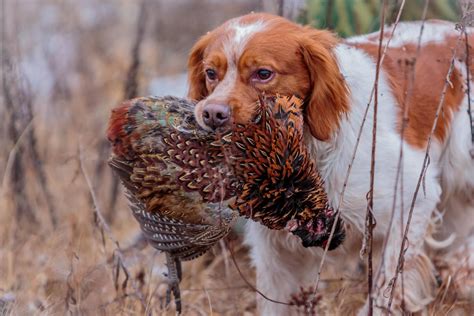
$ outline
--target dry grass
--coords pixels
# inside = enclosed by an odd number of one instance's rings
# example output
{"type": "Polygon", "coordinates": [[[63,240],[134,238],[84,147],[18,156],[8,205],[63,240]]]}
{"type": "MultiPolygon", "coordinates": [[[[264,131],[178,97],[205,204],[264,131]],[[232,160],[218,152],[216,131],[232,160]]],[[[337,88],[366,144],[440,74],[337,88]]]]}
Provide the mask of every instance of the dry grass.
{"type": "MultiPolygon", "coordinates": [[[[108,152],[100,152],[110,109],[123,98],[140,3],[127,1],[52,1],[19,2],[6,0],[2,2],[2,22],[6,26],[2,35],[2,99],[0,114],[3,123],[0,129],[0,186],[0,314],[107,314],[175,314],[162,305],[166,282],[163,256],[150,249],[126,248],[133,243],[139,230],[121,195],[113,214],[104,214],[111,219],[110,231],[103,236],[94,222],[94,207],[81,165],[79,147],[83,148],[82,158],[85,172],[91,177],[92,187],[99,209],[107,210],[112,178],[106,163],[108,152]],[[126,286],[124,270],[120,269],[116,279],[116,246],[112,240],[118,240],[123,253],[124,265],[130,276],[126,286]],[[47,198],[42,189],[46,186],[51,193],[50,199],[57,217],[57,227],[53,226],[47,198]],[[29,132],[34,133],[39,155],[36,160],[30,153],[29,132]],[[47,175],[45,184],[39,181],[37,170],[39,162],[47,175]],[[25,101],[32,103],[33,122],[25,114],[25,101]],[[12,93],[13,101],[7,100],[6,89],[12,93]]],[[[167,1],[149,1],[149,13],[140,56],[141,66],[138,75],[138,94],[147,95],[150,81],[154,78],[184,71],[187,52],[197,37],[232,15],[244,14],[257,7],[252,1],[223,5],[220,11],[204,19],[209,6],[183,1],[174,4],[167,1]],[[194,25],[189,24],[189,17],[177,19],[185,11],[195,11],[194,25]]],[[[255,308],[254,294],[247,289],[218,246],[214,252],[186,265],[182,288],[185,310],[192,314],[209,314],[213,312],[228,314],[242,314],[255,308]]],[[[237,253],[243,269],[250,273],[245,249],[241,248],[237,253]]]]}
{"type": "MultiPolygon", "coordinates": [[[[163,306],[166,286],[164,256],[137,242],[139,228],[121,195],[112,213],[107,212],[112,177],[105,163],[109,152],[100,150],[110,109],[122,99],[135,33],[139,2],[90,0],[80,1],[24,1],[2,0],[2,87],[0,113],[0,256],[0,315],[101,314],[147,314],[151,315],[174,314],[173,306],[167,309],[163,306]],[[94,206],[102,209],[111,229],[102,233],[94,218],[94,206]],[[113,241],[119,242],[123,268],[117,263],[117,246],[113,241]],[[7,106],[6,89],[13,94],[12,108],[7,106]],[[41,181],[38,168],[44,169],[45,181],[41,181]],[[91,177],[92,188],[85,182],[85,174],[91,177]],[[26,113],[28,103],[32,105],[30,118],[26,113]],[[36,156],[31,150],[32,140],[37,148],[36,156]],[[97,200],[95,205],[91,199],[91,188],[97,200]]],[[[186,54],[197,37],[226,19],[259,8],[259,1],[244,0],[234,4],[212,0],[193,2],[180,0],[173,4],[169,1],[150,1],[149,15],[141,51],[141,66],[138,75],[138,94],[149,94],[149,83],[158,76],[184,72],[186,54]]],[[[184,265],[184,279],[181,285],[185,315],[242,315],[255,313],[255,292],[247,286],[232,263],[229,252],[221,243],[205,256],[184,265]]],[[[437,265],[442,271],[443,285],[431,310],[438,315],[457,309],[467,312],[469,307],[458,289],[459,285],[472,279],[472,272],[453,265],[452,258],[439,257],[437,265]]],[[[360,280],[330,280],[326,295],[319,297],[316,313],[321,314],[350,314],[364,302],[365,285],[360,280]]],[[[255,283],[246,248],[242,245],[240,233],[235,233],[230,239],[238,264],[248,280],[255,283]]]]}

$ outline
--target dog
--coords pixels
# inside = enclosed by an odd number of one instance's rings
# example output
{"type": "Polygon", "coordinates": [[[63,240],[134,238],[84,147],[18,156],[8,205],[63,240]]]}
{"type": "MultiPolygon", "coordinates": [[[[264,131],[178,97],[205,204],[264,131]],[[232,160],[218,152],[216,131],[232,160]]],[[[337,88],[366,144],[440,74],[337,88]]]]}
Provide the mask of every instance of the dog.
{"type": "MultiPolygon", "coordinates": [[[[373,301],[376,315],[387,311],[389,300],[388,291],[395,287],[391,313],[422,311],[434,298],[438,284],[436,272],[428,254],[431,248],[448,248],[463,242],[473,226],[474,202],[474,154],[468,108],[465,38],[460,36],[453,23],[434,20],[423,22],[404,22],[395,27],[386,27],[382,35],[383,46],[391,40],[379,69],[378,82],[374,186],[372,211],[376,224],[373,231],[374,259],[373,301]],[[403,245],[403,293],[400,278],[393,283],[403,245]],[[429,142],[429,165],[423,173],[417,197],[413,203],[429,142]],[[410,217],[410,224],[404,245],[403,234],[410,217]],[[438,123],[432,133],[435,116],[438,123]],[[418,45],[421,26],[424,30],[418,45]]],[[[197,122],[205,129],[214,130],[236,123],[247,123],[254,112],[259,94],[295,95],[305,100],[305,141],[325,182],[325,188],[333,209],[339,209],[345,224],[346,238],[343,244],[327,254],[326,263],[343,276],[359,273],[366,256],[361,259],[360,250],[366,248],[364,236],[371,166],[372,132],[375,97],[371,97],[376,79],[380,32],[342,40],[329,31],[299,25],[280,17],[262,13],[253,13],[228,21],[200,38],[191,50],[188,63],[189,98],[196,100],[195,115],[197,122]],[[350,165],[351,171],[346,187],[344,182],[350,165]],[[353,162],[352,157],[357,142],[358,148],[353,162]],[[365,119],[365,124],[359,137],[359,131],[365,119]]],[[[302,287],[313,285],[323,253],[321,248],[304,248],[296,237],[282,231],[272,231],[256,222],[248,222],[245,242],[250,246],[252,261],[256,269],[256,285],[259,290],[272,299],[285,302],[302,287]]],[[[292,307],[257,297],[258,312],[263,315],[287,315],[297,313],[292,307]]],[[[370,304],[368,300],[358,313],[366,315],[370,304]]],[[[468,42],[474,43],[473,31],[468,29],[468,42]]],[[[471,79],[474,74],[474,61],[469,68],[471,79]]]]}

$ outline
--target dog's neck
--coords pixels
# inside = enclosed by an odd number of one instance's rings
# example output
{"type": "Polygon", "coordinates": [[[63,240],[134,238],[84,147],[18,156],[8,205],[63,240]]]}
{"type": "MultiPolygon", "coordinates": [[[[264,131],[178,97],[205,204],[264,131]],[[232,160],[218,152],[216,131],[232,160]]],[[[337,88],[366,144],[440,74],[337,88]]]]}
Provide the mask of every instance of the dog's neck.
{"type": "Polygon", "coordinates": [[[329,141],[322,141],[318,140],[311,135],[309,129],[305,128],[304,133],[304,142],[308,149],[310,155],[314,162],[316,167],[324,182],[324,187],[328,196],[330,205],[334,207],[338,206],[338,202],[340,195],[340,191],[343,187],[344,177],[347,173],[347,167],[351,159],[350,155],[353,151],[344,147],[350,146],[350,142],[346,141],[341,128],[329,141]]]}

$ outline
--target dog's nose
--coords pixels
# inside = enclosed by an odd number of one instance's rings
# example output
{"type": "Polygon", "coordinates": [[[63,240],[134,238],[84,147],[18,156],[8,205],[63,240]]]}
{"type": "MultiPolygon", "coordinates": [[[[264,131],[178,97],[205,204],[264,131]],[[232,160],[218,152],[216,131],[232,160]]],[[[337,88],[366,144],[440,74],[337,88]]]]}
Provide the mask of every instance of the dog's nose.
{"type": "Polygon", "coordinates": [[[229,106],[221,104],[209,104],[204,107],[202,117],[203,115],[203,120],[206,125],[213,129],[217,129],[219,127],[225,126],[229,122],[230,118],[230,111],[229,106]]]}

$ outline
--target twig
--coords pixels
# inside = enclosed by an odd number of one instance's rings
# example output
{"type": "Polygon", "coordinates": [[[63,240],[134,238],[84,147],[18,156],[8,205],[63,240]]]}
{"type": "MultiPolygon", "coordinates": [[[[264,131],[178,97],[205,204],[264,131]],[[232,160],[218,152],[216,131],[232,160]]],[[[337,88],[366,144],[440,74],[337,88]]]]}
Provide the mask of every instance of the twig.
{"type": "MultiPolygon", "coordinates": [[[[138,73],[140,65],[140,50],[142,45],[145,32],[147,17],[147,0],[142,0],[140,11],[137,21],[137,26],[135,40],[132,48],[131,57],[131,63],[127,73],[127,79],[124,88],[124,99],[130,99],[138,95],[138,73]]],[[[112,184],[106,216],[109,222],[113,221],[114,216],[111,216],[114,212],[118,196],[119,184],[117,177],[113,176],[112,184]]],[[[110,144],[106,141],[101,144],[100,152],[104,154],[104,149],[108,149],[110,144]]],[[[103,162],[100,158],[98,162],[102,165],[103,162]]]]}
{"type": "Polygon", "coordinates": [[[7,185],[8,179],[10,179],[12,168],[13,170],[13,165],[17,153],[20,149],[21,144],[26,136],[25,136],[28,132],[32,125],[33,120],[29,122],[21,133],[11,149],[8,156],[5,169],[3,173],[2,184],[0,188],[0,197],[1,197],[5,194],[7,185]]]}
{"type": "MultiPolygon", "coordinates": [[[[404,99],[402,107],[403,109],[403,116],[400,134],[400,148],[397,166],[397,170],[394,188],[394,193],[391,214],[388,227],[384,239],[381,254],[381,259],[375,280],[378,280],[383,269],[384,269],[386,249],[387,249],[388,243],[393,225],[395,213],[397,196],[398,185],[401,181],[400,187],[401,203],[400,211],[401,209],[401,226],[402,224],[401,233],[403,230],[403,212],[404,208],[403,201],[403,176],[402,172],[403,160],[403,147],[405,130],[407,125],[407,121],[409,104],[408,101],[412,96],[415,79],[415,74],[414,70],[420,53],[421,45],[421,40],[426,20],[427,12],[430,0],[425,0],[425,2],[422,14],[420,31],[418,37],[418,41],[416,53],[413,61],[407,63],[411,70],[410,72],[411,76],[407,89],[406,88],[407,93],[404,99]]],[[[397,23],[400,20],[400,11],[397,19],[397,23]]],[[[405,1],[403,1],[402,6],[404,5],[405,1]]],[[[404,74],[407,74],[406,70],[404,74]]]]}
{"type": "Polygon", "coordinates": [[[334,29],[334,27],[332,19],[332,13],[334,4],[334,0],[328,0],[327,3],[326,7],[325,18],[326,28],[330,29],[334,29]]]}
{"type": "Polygon", "coordinates": [[[188,291],[191,292],[201,292],[205,290],[210,291],[227,291],[241,289],[248,289],[249,287],[246,283],[245,285],[235,286],[224,287],[212,288],[205,288],[207,289],[202,288],[198,288],[180,289],[184,292],[188,291]]]}
{"type": "Polygon", "coordinates": [[[73,278],[74,274],[74,259],[78,258],[77,254],[73,252],[72,255],[69,274],[68,272],[66,281],[67,289],[65,300],[66,309],[70,315],[74,314],[71,308],[70,304],[76,305],[77,304],[77,300],[75,296],[75,292],[73,287],[71,284],[71,279],[73,278]]]}
{"type": "Polygon", "coordinates": [[[282,17],[284,16],[284,8],[285,0],[278,0],[277,6],[278,4],[277,13],[278,15],[282,17]]]}
{"type": "Polygon", "coordinates": [[[465,38],[465,44],[466,56],[465,60],[466,68],[466,78],[467,76],[466,82],[467,88],[468,110],[468,115],[470,124],[471,132],[471,142],[474,146],[474,124],[472,116],[471,98],[470,81],[470,62],[469,39],[468,35],[465,24],[463,27],[463,31],[465,38]]]}
{"type": "Polygon", "coordinates": [[[448,279],[445,290],[443,293],[442,297],[440,301],[440,304],[442,307],[442,303],[443,304],[447,294],[449,288],[451,284],[452,279],[451,276],[448,276],[448,279]]]}
{"type": "Polygon", "coordinates": [[[462,32],[457,40],[453,55],[450,62],[450,66],[447,73],[442,91],[441,96],[436,112],[432,127],[429,135],[423,163],[413,197],[411,203],[407,222],[402,239],[395,275],[390,282],[391,288],[390,296],[388,305],[388,309],[390,311],[393,300],[397,279],[403,268],[404,256],[408,248],[408,234],[413,214],[415,204],[418,194],[420,188],[429,164],[429,151],[431,147],[432,138],[438,122],[439,115],[443,107],[447,89],[449,85],[451,75],[454,69],[454,63],[457,51],[462,36],[462,32]]]}
{"type": "MultiPolygon", "coordinates": [[[[466,62],[467,84],[468,108],[468,113],[471,124],[471,133],[473,143],[474,141],[474,135],[472,121],[470,99],[470,82],[469,59],[469,48],[467,32],[465,24],[461,24],[461,30],[462,32],[458,39],[453,55],[444,86],[442,96],[440,100],[431,132],[429,136],[428,145],[426,151],[425,158],[419,180],[424,177],[424,170],[427,169],[429,162],[429,148],[434,130],[437,124],[438,116],[443,104],[446,90],[449,83],[449,78],[454,66],[454,60],[456,56],[456,51],[463,32],[465,36],[466,46],[466,62]]],[[[402,285],[402,305],[404,300],[403,263],[403,258],[399,257],[396,274],[389,284],[389,288],[391,288],[388,310],[390,312],[391,305],[392,301],[398,273],[402,275],[401,283],[402,285]]],[[[402,236],[402,244],[400,254],[402,257],[406,251],[404,244],[409,241],[407,239],[408,228],[414,206],[420,183],[418,183],[413,198],[406,229],[402,236]]],[[[413,66],[414,68],[419,55],[421,44],[421,38],[424,27],[429,0],[426,0],[423,15],[423,19],[418,40],[418,46],[413,66]]],[[[405,107],[401,138],[403,144],[404,131],[406,124],[406,114],[407,110],[405,107]]],[[[402,159],[402,149],[403,145],[401,143],[399,162],[399,167],[402,159]]],[[[383,253],[385,255],[386,243],[387,237],[386,236],[383,253]]],[[[402,213],[401,218],[402,232],[403,230],[403,215],[402,213]]],[[[413,86],[415,73],[413,72],[412,76],[413,78],[411,82],[413,86]]],[[[408,98],[411,94],[411,88],[407,97],[408,98]]],[[[401,170],[397,169],[397,180],[399,171],[401,170]]],[[[382,256],[382,264],[384,260],[384,256],[382,256]]],[[[392,219],[393,217],[394,208],[392,211],[392,219]]],[[[390,231],[390,227],[387,233],[388,235],[390,231]]],[[[404,208],[402,204],[402,212],[404,208]]],[[[403,188],[401,190],[403,193],[403,188]]]]}
{"type": "Polygon", "coordinates": [[[156,287],[154,291],[151,291],[151,287],[153,275],[153,271],[154,267],[156,254],[159,252],[157,251],[156,250],[153,254],[151,262],[149,269],[149,277],[147,289],[147,293],[149,297],[148,297],[146,306],[145,310],[145,314],[148,315],[150,312],[151,306],[151,302],[153,297],[156,290],[156,287]]]}
{"type": "Polygon", "coordinates": [[[374,191],[375,169],[376,138],[377,124],[378,96],[378,87],[382,53],[382,45],[384,33],[385,13],[388,1],[384,0],[382,7],[381,6],[380,21],[381,27],[379,35],[379,42],[374,88],[374,97],[373,120],[372,142],[371,157],[370,182],[370,189],[368,193],[368,203],[366,213],[366,229],[367,237],[363,237],[366,239],[368,250],[368,256],[367,261],[368,269],[367,278],[368,284],[369,316],[373,315],[373,297],[372,293],[373,289],[373,264],[372,260],[373,252],[373,229],[375,225],[375,220],[373,214],[373,199],[374,191]]]}
{"type": "MultiPolygon", "coordinates": [[[[3,92],[5,100],[5,106],[10,115],[8,132],[10,140],[14,143],[13,147],[16,148],[12,161],[11,170],[13,170],[11,179],[12,187],[16,209],[15,213],[18,220],[24,218],[33,223],[38,225],[38,221],[35,214],[32,210],[27,193],[25,189],[26,186],[24,162],[24,146],[20,143],[18,141],[21,134],[17,128],[17,124],[22,126],[23,131],[29,131],[31,128],[31,121],[26,125],[27,127],[19,122],[20,120],[16,112],[17,108],[13,105],[12,96],[7,85],[7,80],[5,77],[5,71],[2,71],[4,75],[3,78],[3,92]]],[[[25,132],[25,136],[29,135],[25,132]]]]}
{"type": "MultiPolygon", "coordinates": [[[[21,134],[19,130],[23,129],[23,131],[31,129],[31,121],[27,123],[22,122],[18,112],[18,107],[22,107],[22,102],[16,102],[14,92],[20,88],[16,85],[18,82],[14,72],[14,65],[7,47],[6,28],[5,0],[2,0],[2,47],[1,51],[2,81],[2,90],[5,107],[10,116],[8,127],[9,138],[14,142],[14,147],[17,148],[16,153],[13,157],[12,166],[13,174],[11,178],[12,188],[16,209],[15,215],[17,220],[24,218],[29,222],[35,224],[39,223],[35,214],[32,210],[25,188],[25,177],[23,165],[24,164],[23,157],[24,155],[23,148],[18,141],[21,134]],[[16,125],[20,125],[19,129],[16,125]]],[[[21,99],[18,90],[16,97],[21,99]]]]}
{"type": "Polygon", "coordinates": [[[43,193],[53,226],[57,227],[57,216],[51,192],[49,187],[43,162],[38,150],[36,134],[33,122],[33,108],[32,93],[24,76],[12,57],[7,44],[5,6],[4,0],[2,6],[2,56],[1,60],[2,66],[2,84],[5,107],[10,114],[11,118],[9,121],[9,133],[12,141],[17,142],[22,133],[20,130],[26,131],[28,139],[28,146],[16,150],[16,154],[13,161],[13,168],[14,172],[12,180],[16,197],[17,211],[17,215],[21,216],[26,215],[31,218],[33,222],[37,222],[26,195],[24,181],[24,151],[29,150],[31,160],[34,166],[33,170],[37,175],[40,189],[43,193]]]}
{"type": "Polygon", "coordinates": [[[209,308],[210,312],[209,310],[209,315],[213,316],[213,311],[211,299],[208,291],[205,287],[204,289],[208,302],[209,308]]]}
{"type": "MultiPolygon", "coordinates": [[[[319,285],[322,269],[324,267],[325,259],[327,255],[328,249],[334,236],[335,230],[341,214],[340,209],[344,200],[346,190],[354,161],[356,156],[362,133],[367,117],[370,106],[374,93],[374,88],[373,86],[362,120],[361,125],[359,129],[354,148],[352,154],[351,159],[348,165],[346,175],[343,184],[341,192],[339,196],[339,201],[338,205],[336,209],[336,214],[334,222],[332,226],[330,234],[319,265],[318,270],[316,277],[314,291],[313,295],[315,296],[319,285]]],[[[380,64],[382,64],[387,50],[390,43],[393,37],[395,31],[398,25],[398,20],[392,28],[392,32],[385,45],[383,53],[381,57],[380,64]]],[[[402,11],[403,7],[401,6],[398,12],[402,11]]]]}
{"type": "Polygon", "coordinates": [[[125,99],[129,99],[137,96],[138,88],[138,73],[141,61],[140,60],[140,50],[142,45],[145,32],[147,17],[147,0],[142,0],[140,8],[140,12],[137,21],[137,27],[136,31],[135,40],[133,44],[131,55],[132,55],[132,61],[127,74],[127,78],[124,89],[124,95],[125,99]]]}
{"type": "MultiPolygon", "coordinates": [[[[92,183],[89,176],[86,171],[84,164],[84,156],[82,144],[81,142],[79,145],[79,157],[80,167],[88,188],[93,205],[94,222],[102,237],[102,244],[104,253],[106,249],[105,240],[105,235],[111,240],[115,247],[113,254],[113,257],[116,261],[114,272],[114,282],[116,290],[118,290],[118,279],[120,271],[123,271],[125,278],[121,285],[121,289],[125,292],[128,282],[130,274],[124,263],[124,257],[120,248],[119,242],[114,237],[108,225],[104,219],[101,211],[99,207],[98,201],[92,186],[92,183]]],[[[143,297],[139,295],[141,303],[144,309],[146,305],[143,297]]]]}
{"type": "MultiPolygon", "coordinates": [[[[35,167],[34,170],[37,175],[38,180],[49,212],[50,218],[53,228],[56,228],[58,224],[58,218],[56,209],[51,191],[49,187],[43,160],[40,156],[38,149],[37,142],[36,134],[34,128],[34,123],[32,126],[28,133],[29,149],[31,156],[32,161],[35,167]]],[[[31,114],[32,112],[32,107],[31,102],[27,102],[28,112],[31,114]]],[[[30,115],[30,122],[33,122],[33,116],[34,115],[30,115]]]]}
{"type": "Polygon", "coordinates": [[[238,272],[241,278],[246,284],[249,288],[258,294],[265,299],[273,303],[291,306],[293,305],[287,302],[283,302],[270,298],[263,293],[250,283],[243,274],[236,261],[232,247],[228,242],[226,242],[226,246],[230,253],[230,256],[232,260],[234,265],[238,272]]]}

